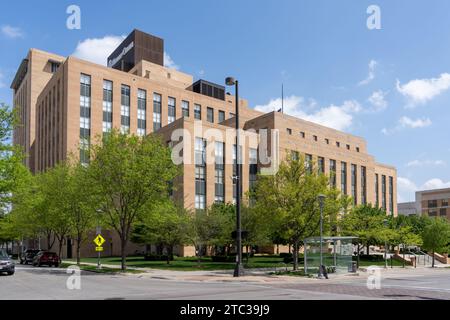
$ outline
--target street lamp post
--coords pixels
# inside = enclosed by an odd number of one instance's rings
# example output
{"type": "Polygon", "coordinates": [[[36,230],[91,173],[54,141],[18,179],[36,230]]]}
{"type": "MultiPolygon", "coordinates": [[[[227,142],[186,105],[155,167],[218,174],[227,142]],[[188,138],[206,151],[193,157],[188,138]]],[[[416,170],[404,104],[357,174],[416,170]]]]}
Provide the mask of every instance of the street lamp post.
{"type": "Polygon", "coordinates": [[[241,177],[240,148],[239,125],[239,106],[238,85],[238,81],[232,77],[227,77],[225,81],[227,86],[235,86],[235,116],[236,138],[236,201],[236,250],[237,248],[236,265],[234,271],[234,277],[238,277],[243,274],[242,257],[242,243],[241,220],[241,210],[240,206],[241,190],[241,177]]]}
{"type": "MultiPolygon", "coordinates": [[[[385,248],[384,253],[385,265],[385,269],[389,268],[388,267],[387,256],[387,237],[385,234],[385,248]]],[[[385,219],[383,221],[385,227],[389,226],[388,225],[388,221],[389,220],[385,219]]]]}
{"type": "Polygon", "coordinates": [[[323,266],[323,207],[326,196],[322,194],[319,194],[318,196],[320,207],[320,262],[319,269],[318,278],[324,278],[323,269],[322,270],[323,266]]]}

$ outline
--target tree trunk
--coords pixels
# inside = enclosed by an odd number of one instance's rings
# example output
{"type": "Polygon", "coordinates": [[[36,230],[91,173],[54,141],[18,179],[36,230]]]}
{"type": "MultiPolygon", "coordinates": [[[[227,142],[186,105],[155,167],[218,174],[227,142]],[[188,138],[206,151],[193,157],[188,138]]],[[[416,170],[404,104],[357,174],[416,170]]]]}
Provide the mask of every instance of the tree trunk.
{"type": "Polygon", "coordinates": [[[295,241],[293,245],[293,270],[296,271],[298,270],[298,241],[295,241]]]}
{"type": "Polygon", "coordinates": [[[81,237],[79,233],[77,236],[77,254],[76,252],[77,258],[76,256],[77,265],[80,265],[81,255],[81,237]]]}
{"type": "Polygon", "coordinates": [[[126,270],[126,258],[125,249],[127,242],[127,240],[122,237],[121,238],[121,270],[124,271],[126,270]]]}
{"type": "Polygon", "coordinates": [[[368,257],[370,254],[370,246],[371,245],[367,244],[366,253],[368,257]]]}
{"type": "Polygon", "coordinates": [[[62,247],[63,243],[64,237],[58,237],[58,242],[59,246],[58,251],[58,256],[61,258],[62,247]]]}
{"type": "Polygon", "coordinates": [[[433,249],[432,254],[432,268],[436,267],[435,266],[435,252],[433,249]]]}

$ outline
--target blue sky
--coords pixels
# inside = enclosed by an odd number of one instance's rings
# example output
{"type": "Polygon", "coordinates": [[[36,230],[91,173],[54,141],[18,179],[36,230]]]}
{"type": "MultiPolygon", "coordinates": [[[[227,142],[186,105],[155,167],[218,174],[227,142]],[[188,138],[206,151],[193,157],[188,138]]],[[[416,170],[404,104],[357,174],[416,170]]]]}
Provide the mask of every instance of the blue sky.
{"type": "Polygon", "coordinates": [[[367,138],[369,152],[380,162],[395,165],[398,171],[399,201],[413,200],[415,189],[450,187],[450,145],[449,141],[450,95],[450,2],[445,0],[425,1],[400,0],[392,1],[337,0],[283,1],[250,0],[204,1],[56,1],[42,1],[36,6],[30,1],[8,3],[0,12],[0,100],[11,104],[12,94],[9,85],[20,62],[31,46],[63,55],[74,55],[101,62],[112,47],[135,27],[165,39],[166,63],[197,77],[223,84],[224,76],[233,75],[240,80],[240,92],[256,109],[267,110],[278,107],[282,82],[284,83],[286,112],[367,138]],[[81,30],[66,29],[66,9],[71,3],[81,7],[81,30]],[[366,25],[367,9],[370,4],[378,5],[381,11],[381,30],[369,30],[366,25]]]}

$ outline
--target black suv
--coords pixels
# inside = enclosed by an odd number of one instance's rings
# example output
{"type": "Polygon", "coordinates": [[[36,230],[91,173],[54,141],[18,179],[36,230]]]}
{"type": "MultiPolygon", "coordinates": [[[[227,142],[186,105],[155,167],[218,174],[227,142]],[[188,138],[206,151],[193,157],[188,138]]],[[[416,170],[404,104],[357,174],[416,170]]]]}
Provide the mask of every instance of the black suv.
{"type": "Polygon", "coordinates": [[[34,258],[41,250],[33,249],[28,249],[24,251],[23,251],[19,258],[20,265],[21,264],[25,264],[32,263],[34,258]]]}

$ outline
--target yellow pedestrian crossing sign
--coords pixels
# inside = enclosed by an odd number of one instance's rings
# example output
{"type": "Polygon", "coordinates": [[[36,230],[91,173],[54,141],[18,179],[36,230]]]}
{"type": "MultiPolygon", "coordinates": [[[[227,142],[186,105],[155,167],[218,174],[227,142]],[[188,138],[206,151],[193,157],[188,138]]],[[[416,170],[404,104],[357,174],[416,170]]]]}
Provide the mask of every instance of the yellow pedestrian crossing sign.
{"type": "Polygon", "coordinates": [[[98,246],[96,247],[101,247],[105,241],[105,240],[99,233],[96,238],[92,241],[98,246]]]}

